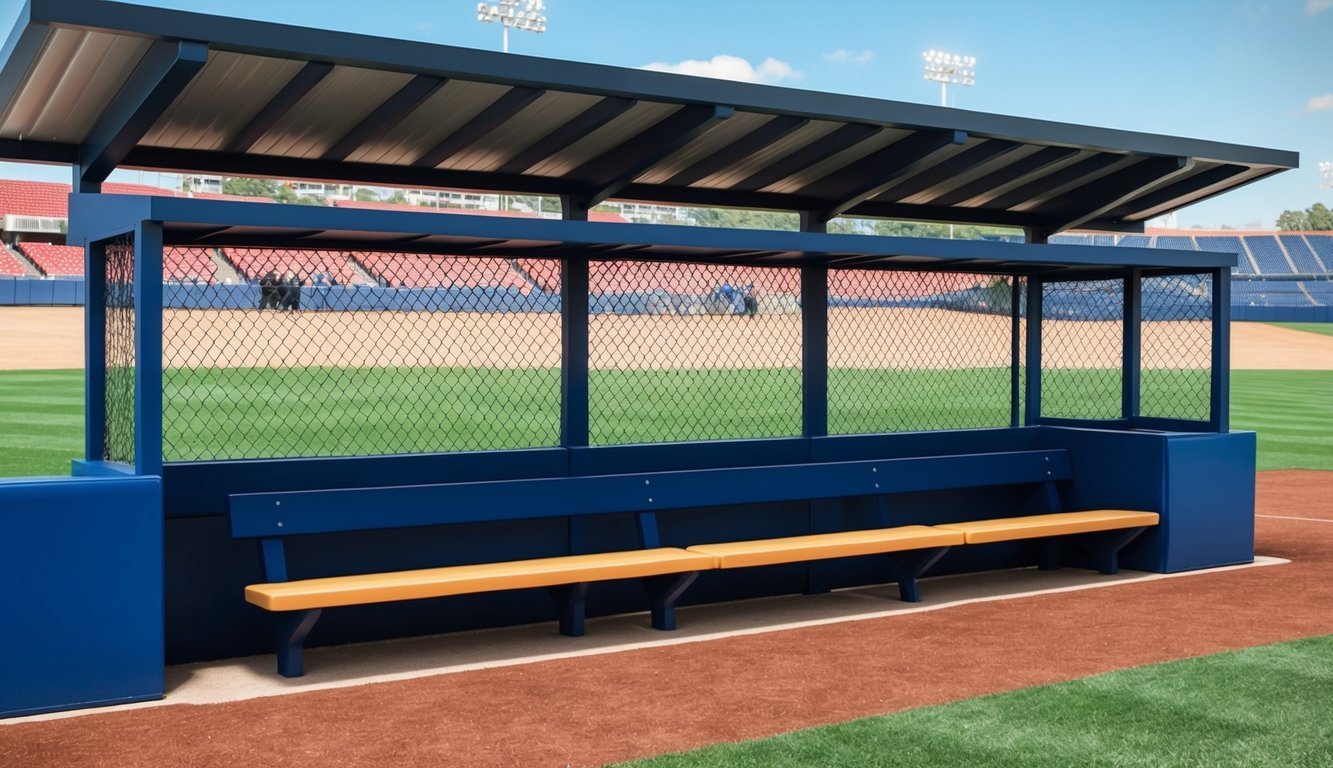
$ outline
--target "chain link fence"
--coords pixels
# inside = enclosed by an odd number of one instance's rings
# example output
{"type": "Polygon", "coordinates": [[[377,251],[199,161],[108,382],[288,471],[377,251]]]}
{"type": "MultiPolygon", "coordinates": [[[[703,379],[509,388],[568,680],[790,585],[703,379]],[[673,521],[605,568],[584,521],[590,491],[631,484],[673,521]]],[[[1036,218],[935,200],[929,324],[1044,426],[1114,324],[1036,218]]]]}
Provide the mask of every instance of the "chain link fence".
{"type": "Polygon", "coordinates": [[[1043,285],[1042,301],[1041,372],[1041,415],[1046,417],[1090,419],[1119,419],[1123,412],[1123,367],[1124,281],[1115,279],[1077,282],[1051,282],[1043,285]]]}
{"type": "Polygon", "coordinates": [[[594,445],[791,436],[801,434],[802,348],[798,269],[791,268],[757,268],[661,262],[603,261],[589,265],[589,441],[594,445]]]}
{"type": "Polygon", "coordinates": [[[131,464],[135,462],[135,365],[136,359],[135,336],[135,245],[133,235],[126,234],[105,243],[105,413],[103,459],[131,464]]]}
{"type": "Polygon", "coordinates": [[[561,356],[559,298],[510,259],[367,252],[225,248],[221,249],[168,249],[164,256],[164,458],[169,461],[289,457],[354,456],[551,446],[559,442],[561,356]]]}
{"type": "Polygon", "coordinates": [[[1211,320],[1213,288],[1211,275],[1193,275],[1143,278],[1141,286],[1142,323],[1141,327],[1140,414],[1144,416],[1205,421],[1209,420],[1212,377],[1212,325],[1211,320]]]}
{"type": "Polygon", "coordinates": [[[1009,426],[1013,389],[1012,278],[980,274],[834,269],[828,275],[829,315],[828,421],[830,434],[919,431],[1009,426]]]}

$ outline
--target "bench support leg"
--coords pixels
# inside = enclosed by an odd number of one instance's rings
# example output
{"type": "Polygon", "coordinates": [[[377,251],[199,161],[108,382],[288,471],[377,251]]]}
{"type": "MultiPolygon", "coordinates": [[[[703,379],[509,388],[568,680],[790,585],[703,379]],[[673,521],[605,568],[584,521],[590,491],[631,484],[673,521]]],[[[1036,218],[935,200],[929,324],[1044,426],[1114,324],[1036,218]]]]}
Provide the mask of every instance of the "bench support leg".
{"type": "Polygon", "coordinates": [[[1140,535],[1146,528],[1140,527],[1124,529],[1098,532],[1073,536],[1071,540],[1092,559],[1093,567],[1103,574],[1118,574],[1118,552],[1140,535]]]}
{"type": "Polygon", "coordinates": [[[920,597],[917,580],[923,573],[931,567],[948,551],[949,547],[940,547],[887,553],[891,573],[898,582],[901,600],[908,602],[920,602],[920,597]]]}
{"type": "Polygon", "coordinates": [[[698,571],[644,578],[644,582],[650,598],[652,627],[657,630],[668,631],[676,629],[676,620],[675,609],[677,601],[698,576],[698,571]]]}
{"type": "Polygon", "coordinates": [[[554,586],[548,588],[549,593],[557,604],[559,619],[559,630],[560,634],[571,637],[582,637],[585,633],[586,597],[588,589],[588,583],[578,583],[574,584],[554,586]]]}
{"type": "Polygon", "coordinates": [[[308,610],[292,611],[280,613],[277,618],[276,639],[276,648],[278,671],[280,675],[290,678],[303,676],[303,644],[308,634],[321,615],[321,609],[308,610]]]}
{"type": "Polygon", "coordinates": [[[1061,566],[1062,541],[1058,538],[1047,538],[1038,541],[1038,569],[1046,571],[1060,570],[1061,566]]]}

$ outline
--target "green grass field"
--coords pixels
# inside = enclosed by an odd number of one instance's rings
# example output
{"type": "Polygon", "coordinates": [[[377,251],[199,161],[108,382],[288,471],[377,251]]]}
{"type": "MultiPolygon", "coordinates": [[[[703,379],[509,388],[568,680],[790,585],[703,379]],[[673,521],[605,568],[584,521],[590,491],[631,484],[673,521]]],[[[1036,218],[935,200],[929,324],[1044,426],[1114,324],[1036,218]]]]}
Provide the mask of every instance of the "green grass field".
{"type": "Polygon", "coordinates": [[[1297,330],[1333,336],[1333,323],[1272,323],[1277,326],[1297,330]]]}
{"type": "MultiPolygon", "coordinates": [[[[492,449],[556,444],[558,373],[550,370],[508,370],[389,368],[343,371],[321,368],[235,369],[172,372],[165,394],[166,455],[169,460],[492,449]],[[484,409],[465,395],[479,389],[506,394],[484,409]],[[384,391],[397,394],[372,397],[364,393],[384,391]]],[[[592,381],[593,442],[597,444],[795,434],[799,431],[799,378],[790,370],[706,371],[627,371],[596,373],[592,381]],[[745,406],[758,400],[764,408],[745,406]]],[[[979,369],[968,372],[834,370],[830,380],[830,428],[836,433],[1000,426],[1008,424],[1007,369],[979,369]]],[[[1232,428],[1259,432],[1259,469],[1294,468],[1333,469],[1333,372],[1235,371],[1232,378],[1232,428]]],[[[68,473],[69,460],[82,452],[82,373],[71,371],[0,371],[0,476],[68,473]]],[[[1106,416],[1118,408],[1118,372],[1069,371],[1047,373],[1047,412],[1064,416],[1106,416]]],[[[1192,372],[1166,371],[1144,376],[1144,408],[1170,413],[1172,403],[1200,404],[1206,396],[1207,379],[1192,372]]]]}
{"type": "Polygon", "coordinates": [[[1060,684],[1026,689],[792,733],[760,741],[723,745],[628,764],[640,768],[831,766],[968,766],[972,768],[1066,768],[1070,766],[1114,766],[1128,768],[1243,766],[1250,768],[1333,765],[1333,730],[1327,717],[1333,706],[1333,637],[1322,637],[1120,671],[1060,684]]]}

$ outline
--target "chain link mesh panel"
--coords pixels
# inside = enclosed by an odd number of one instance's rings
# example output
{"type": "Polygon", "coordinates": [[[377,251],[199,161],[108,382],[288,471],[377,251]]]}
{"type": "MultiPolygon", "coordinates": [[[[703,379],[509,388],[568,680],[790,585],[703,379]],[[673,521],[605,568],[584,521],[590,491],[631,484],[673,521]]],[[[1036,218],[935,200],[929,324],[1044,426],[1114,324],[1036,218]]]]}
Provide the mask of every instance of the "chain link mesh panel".
{"type": "Polygon", "coordinates": [[[1211,275],[1163,276],[1142,279],[1141,298],[1142,315],[1141,344],[1140,415],[1146,416],[1206,421],[1210,415],[1212,343],[1211,309],[1213,294],[1211,275]]]}
{"type": "Polygon", "coordinates": [[[792,268],[753,268],[673,263],[611,261],[591,263],[589,279],[589,438],[592,445],[791,436],[801,434],[801,318],[799,306],[799,270],[792,268]]]}
{"type": "Polygon", "coordinates": [[[103,459],[131,464],[135,462],[135,326],[135,243],[132,235],[125,235],[105,243],[105,413],[103,459]]]}
{"type": "Polygon", "coordinates": [[[918,431],[1008,426],[1011,421],[1013,382],[1012,284],[1010,278],[975,274],[836,269],[828,273],[829,323],[828,421],[830,434],[918,431]]]}
{"type": "Polygon", "coordinates": [[[285,457],[352,456],[552,446],[559,442],[560,348],[559,298],[511,259],[390,253],[226,248],[222,249],[169,249],[164,256],[164,455],[167,461],[285,457]]]}
{"type": "Polygon", "coordinates": [[[1122,280],[1095,281],[1046,283],[1043,287],[1041,358],[1041,415],[1047,417],[1093,419],[1117,419],[1123,415],[1123,306],[1124,285],[1122,280]]]}

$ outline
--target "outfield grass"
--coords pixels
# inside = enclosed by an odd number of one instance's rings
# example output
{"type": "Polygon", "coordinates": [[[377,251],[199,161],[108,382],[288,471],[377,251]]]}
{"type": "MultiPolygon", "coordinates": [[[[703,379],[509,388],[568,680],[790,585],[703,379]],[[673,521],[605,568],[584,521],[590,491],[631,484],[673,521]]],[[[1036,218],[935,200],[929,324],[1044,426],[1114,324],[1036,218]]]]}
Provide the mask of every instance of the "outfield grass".
{"type": "Polygon", "coordinates": [[[639,768],[830,766],[967,766],[971,768],[1101,766],[1157,768],[1164,766],[1245,766],[1249,768],[1328,765],[1333,762],[1333,733],[1327,717],[1333,706],[1333,635],[1126,670],[1060,684],[1038,687],[786,734],[766,740],[718,746],[629,764],[639,768]]]}
{"type": "Polygon", "coordinates": [[[1272,323],[1272,325],[1297,330],[1333,336],[1333,323],[1272,323]]]}
{"type": "MultiPolygon", "coordinates": [[[[558,441],[558,371],[542,370],[285,368],[172,371],[165,393],[166,453],[168,460],[490,449],[550,445],[558,441]],[[482,388],[492,393],[491,407],[481,407],[467,395],[482,388]]],[[[591,384],[593,444],[797,434],[799,430],[799,376],[792,370],[594,372],[591,384]]],[[[830,429],[836,433],[1000,426],[1008,424],[1008,370],[937,371],[845,370],[830,372],[830,429]]],[[[1232,427],[1259,432],[1259,468],[1333,469],[1333,372],[1235,371],[1232,378],[1232,427]]],[[[0,475],[68,474],[69,460],[82,452],[82,373],[71,371],[0,371],[0,475]]],[[[1113,371],[1047,371],[1047,412],[1064,416],[1105,416],[1119,408],[1118,373],[1113,371]]],[[[1153,404],[1168,414],[1177,403],[1202,403],[1206,397],[1207,380],[1196,372],[1144,372],[1144,412],[1153,404]]]]}

